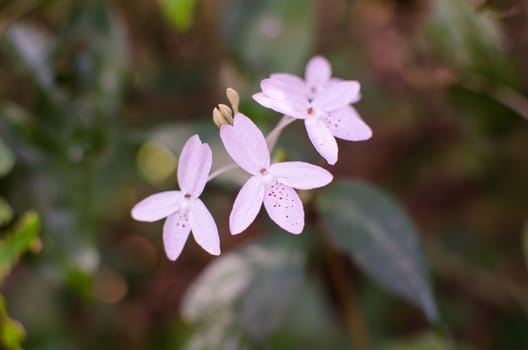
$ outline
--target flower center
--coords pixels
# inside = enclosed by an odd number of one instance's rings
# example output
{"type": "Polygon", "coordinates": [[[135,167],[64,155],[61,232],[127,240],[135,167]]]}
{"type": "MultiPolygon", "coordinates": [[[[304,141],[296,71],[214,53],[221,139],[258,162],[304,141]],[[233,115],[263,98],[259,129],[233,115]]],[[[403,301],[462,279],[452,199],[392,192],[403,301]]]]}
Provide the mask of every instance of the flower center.
{"type": "Polygon", "coordinates": [[[273,181],[273,176],[267,171],[268,170],[263,168],[259,171],[262,176],[261,179],[263,184],[267,184],[273,181]]]}
{"type": "Polygon", "coordinates": [[[189,199],[191,198],[191,194],[190,193],[186,193],[184,196],[184,198],[189,199]]]}

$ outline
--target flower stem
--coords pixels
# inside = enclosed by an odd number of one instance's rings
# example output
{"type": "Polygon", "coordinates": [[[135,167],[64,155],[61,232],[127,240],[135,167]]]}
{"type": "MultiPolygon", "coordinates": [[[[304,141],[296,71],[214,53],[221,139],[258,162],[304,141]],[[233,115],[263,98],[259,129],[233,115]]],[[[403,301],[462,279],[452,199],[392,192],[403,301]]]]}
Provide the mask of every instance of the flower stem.
{"type": "Polygon", "coordinates": [[[207,180],[208,181],[209,181],[220,175],[233,169],[237,167],[237,164],[233,162],[223,166],[212,173],[209,176],[207,180]]]}
{"type": "MultiPolygon", "coordinates": [[[[279,121],[275,127],[267,134],[266,139],[268,146],[269,151],[272,151],[278,139],[284,128],[296,120],[297,119],[284,115],[279,121]]],[[[211,181],[211,180],[228,171],[232,170],[237,167],[236,163],[232,162],[225,165],[210,174],[207,181],[211,181]]]]}
{"type": "Polygon", "coordinates": [[[278,139],[284,128],[296,120],[295,118],[290,117],[286,115],[284,115],[277,124],[274,128],[274,129],[270,131],[266,137],[266,141],[267,141],[270,152],[272,151],[278,139]]]}

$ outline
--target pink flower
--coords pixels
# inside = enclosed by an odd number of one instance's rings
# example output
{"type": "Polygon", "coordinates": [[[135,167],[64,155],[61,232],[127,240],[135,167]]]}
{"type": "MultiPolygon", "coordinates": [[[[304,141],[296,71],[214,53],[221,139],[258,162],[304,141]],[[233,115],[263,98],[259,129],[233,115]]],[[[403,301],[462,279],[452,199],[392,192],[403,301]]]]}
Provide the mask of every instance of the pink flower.
{"type": "Polygon", "coordinates": [[[191,231],[197,243],[211,255],[220,255],[219,235],[216,224],[211,214],[199,197],[204,189],[212,163],[212,153],[208,144],[202,143],[198,135],[194,135],[186,142],[180,155],[177,176],[181,191],[170,191],[162,192],[149,196],[135,205],[131,212],[132,217],[136,220],[141,221],[151,222],[166,218],[163,228],[163,240],[166,254],[170,260],[176,260],[179,256],[191,231]]]}
{"type": "Polygon", "coordinates": [[[293,75],[285,73],[272,74],[269,78],[263,80],[260,85],[263,92],[252,95],[254,99],[263,106],[292,117],[304,120],[308,135],[312,143],[320,155],[330,164],[336,164],[338,155],[338,149],[335,137],[351,141],[359,141],[369,139],[372,135],[371,129],[361,118],[357,112],[350,104],[357,102],[360,98],[360,84],[356,81],[348,81],[331,78],[331,68],[329,62],[321,56],[316,56],[308,62],[305,73],[305,80],[293,75]]]}
{"type": "Polygon", "coordinates": [[[270,164],[270,157],[266,142],[262,133],[250,119],[241,113],[237,113],[234,118],[234,125],[223,125],[220,130],[220,136],[228,153],[241,168],[252,175],[240,190],[234,202],[230,217],[230,229],[232,234],[238,234],[245,230],[255,219],[263,203],[268,214],[275,223],[288,232],[295,234],[302,233],[304,226],[304,212],[302,203],[298,195],[293,189],[312,189],[324,186],[331,182],[333,177],[328,171],[320,167],[304,162],[286,162],[270,164]]]}

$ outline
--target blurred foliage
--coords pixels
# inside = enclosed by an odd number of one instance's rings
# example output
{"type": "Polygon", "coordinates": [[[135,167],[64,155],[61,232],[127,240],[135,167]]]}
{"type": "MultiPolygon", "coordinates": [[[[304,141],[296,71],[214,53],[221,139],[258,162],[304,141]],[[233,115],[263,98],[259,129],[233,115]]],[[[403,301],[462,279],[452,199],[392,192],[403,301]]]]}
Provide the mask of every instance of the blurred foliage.
{"type": "Polygon", "coordinates": [[[21,254],[28,250],[39,251],[41,243],[39,239],[40,222],[38,216],[34,213],[27,213],[20,221],[14,231],[3,238],[0,244],[0,282],[6,277],[6,275],[15,264],[21,254]]]}
{"type": "Polygon", "coordinates": [[[497,14],[485,9],[477,12],[469,1],[447,0],[437,0],[432,3],[430,26],[432,41],[429,45],[439,54],[441,58],[456,68],[463,74],[483,76],[490,79],[511,83],[515,82],[514,70],[509,58],[503,54],[504,48],[503,36],[497,14]]]}
{"type": "Polygon", "coordinates": [[[454,345],[450,342],[441,337],[430,334],[425,334],[409,340],[401,340],[394,342],[386,347],[387,350],[467,350],[467,347],[458,346],[454,345]]]}
{"type": "Polygon", "coordinates": [[[329,346],[333,349],[348,348],[342,331],[338,331],[329,311],[327,301],[317,286],[306,275],[307,254],[291,237],[281,238],[282,232],[272,234],[272,239],[248,246],[236,252],[225,255],[213,262],[189,288],[183,301],[182,309],[183,317],[198,326],[186,345],[186,349],[224,349],[228,348],[251,349],[262,347],[279,348],[301,347],[305,349],[318,349],[329,346]]]}
{"type": "Polygon", "coordinates": [[[23,327],[17,322],[11,319],[8,315],[5,308],[5,303],[4,299],[0,295],[0,344],[3,349],[10,350],[17,350],[22,349],[21,344],[25,335],[23,327]]]}
{"type": "Polygon", "coordinates": [[[15,160],[14,156],[12,152],[2,140],[0,138],[0,177],[6,175],[13,168],[15,161],[15,160]]]}
{"type": "Polygon", "coordinates": [[[161,8],[166,17],[173,26],[178,30],[187,30],[191,27],[193,20],[193,14],[196,4],[196,0],[159,0],[161,8]]]}
{"type": "Polygon", "coordinates": [[[266,72],[281,71],[295,71],[304,66],[304,62],[311,52],[314,22],[311,15],[314,10],[313,0],[293,0],[289,1],[273,0],[264,1],[228,0],[226,7],[226,17],[223,23],[225,43],[236,56],[250,69],[266,72]],[[291,50],[292,44],[296,48],[291,50]],[[289,54],[280,54],[285,52],[289,54]]]}
{"type": "MultiPolygon", "coordinates": [[[[146,1],[138,0],[0,0],[0,224],[3,232],[0,259],[5,303],[0,303],[0,343],[8,349],[29,349],[345,349],[362,344],[373,349],[524,349],[528,343],[526,253],[520,243],[526,241],[528,164],[525,159],[528,139],[528,60],[524,36],[528,15],[526,7],[516,1],[433,0],[428,3],[408,0],[363,1],[241,0],[213,1],[173,0],[146,1]],[[178,262],[170,263],[163,256],[160,224],[134,223],[129,216],[131,205],[148,194],[176,187],[177,155],[187,137],[197,132],[213,148],[214,170],[230,161],[210,120],[213,106],[226,102],[223,93],[228,85],[241,92],[241,109],[268,130],[280,117],[250,100],[261,79],[274,72],[302,74],[307,59],[319,53],[331,60],[335,76],[361,81],[363,98],[356,108],[375,132],[372,140],[362,143],[340,142],[340,161],[331,170],[338,181],[326,190],[301,194],[306,204],[306,231],[299,237],[276,231],[264,214],[239,238],[228,234],[228,215],[235,193],[248,176],[237,170],[210,183],[202,196],[219,224],[223,255],[213,261],[190,241],[178,262]],[[420,307],[427,317],[415,308],[389,294],[398,293],[420,307]],[[387,289],[371,284],[362,271],[387,289]],[[39,255],[22,254],[41,247],[39,255]]],[[[296,122],[283,133],[276,156],[286,160],[321,161],[307,140],[303,126],[296,122]]]]}
{"type": "MultiPolygon", "coordinates": [[[[41,243],[39,238],[40,224],[38,216],[31,212],[24,215],[17,224],[13,232],[4,235],[0,241],[0,284],[4,280],[6,276],[15,265],[22,254],[29,250],[36,252],[40,251],[41,243]]],[[[22,349],[22,342],[25,336],[25,332],[23,326],[9,317],[7,313],[4,298],[0,295],[0,344],[3,349],[10,350],[22,349]]]]}
{"type": "Polygon", "coordinates": [[[382,285],[412,301],[422,309],[432,323],[438,320],[438,312],[429,285],[423,256],[416,232],[408,217],[403,213],[398,205],[384,194],[369,186],[359,183],[335,182],[320,196],[318,206],[329,235],[337,249],[342,250],[352,257],[362,269],[382,285]]]}

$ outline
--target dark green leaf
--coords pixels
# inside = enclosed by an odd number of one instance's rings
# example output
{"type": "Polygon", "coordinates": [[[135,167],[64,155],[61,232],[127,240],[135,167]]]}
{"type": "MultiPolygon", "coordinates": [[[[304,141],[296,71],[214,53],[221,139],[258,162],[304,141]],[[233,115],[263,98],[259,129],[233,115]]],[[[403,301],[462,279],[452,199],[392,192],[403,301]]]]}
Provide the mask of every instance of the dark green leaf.
{"type": "Polygon", "coordinates": [[[7,235],[0,243],[0,281],[2,281],[6,275],[17,261],[20,255],[28,250],[38,248],[40,244],[39,236],[40,222],[38,215],[33,212],[29,212],[24,215],[13,232],[7,235]]]}
{"type": "Polygon", "coordinates": [[[380,191],[366,184],[347,182],[337,182],[330,186],[320,197],[317,203],[330,236],[336,247],[342,250],[355,260],[360,267],[375,280],[392,291],[403,296],[420,307],[431,321],[436,321],[438,317],[436,306],[427,279],[427,274],[421,247],[413,225],[405,213],[397,203],[380,191]]]}

